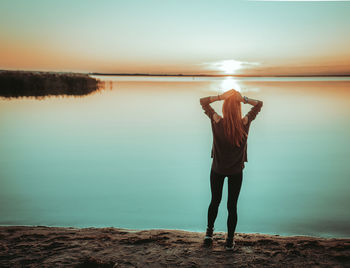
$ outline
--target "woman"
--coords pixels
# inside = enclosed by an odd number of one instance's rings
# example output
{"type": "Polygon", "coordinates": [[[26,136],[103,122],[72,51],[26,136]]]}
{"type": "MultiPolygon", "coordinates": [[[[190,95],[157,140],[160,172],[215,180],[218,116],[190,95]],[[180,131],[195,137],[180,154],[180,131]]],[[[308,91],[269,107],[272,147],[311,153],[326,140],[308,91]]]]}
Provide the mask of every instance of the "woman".
{"type": "Polygon", "coordinates": [[[207,244],[211,245],[212,241],[215,220],[217,216],[219,205],[221,201],[224,179],[228,176],[228,196],[227,207],[228,211],[227,226],[227,234],[225,246],[227,250],[233,250],[234,244],[234,235],[237,222],[237,202],[241,187],[242,181],[242,172],[244,168],[244,162],[247,162],[247,139],[250,125],[260,111],[263,104],[262,101],[252,99],[242,95],[237,91],[233,89],[220,95],[201,98],[200,103],[206,115],[210,118],[211,122],[213,137],[213,142],[211,156],[213,158],[210,175],[211,197],[211,201],[208,210],[208,220],[206,234],[204,241],[207,244]],[[225,100],[222,108],[223,116],[218,115],[210,105],[210,103],[219,100],[225,100]],[[241,113],[241,102],[253,105],[250,111],[242,118],[241,113]]]}

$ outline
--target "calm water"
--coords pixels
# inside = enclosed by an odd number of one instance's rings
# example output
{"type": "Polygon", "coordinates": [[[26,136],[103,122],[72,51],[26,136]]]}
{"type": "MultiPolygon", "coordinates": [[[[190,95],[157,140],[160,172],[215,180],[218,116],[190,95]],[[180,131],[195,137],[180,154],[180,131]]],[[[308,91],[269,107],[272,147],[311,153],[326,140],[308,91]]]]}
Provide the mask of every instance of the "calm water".
{"type": "MultiPolygon", "coordinates": [[[[224,78],[128,77],[99,77],[107,82],[106,89],[86,97],[53,97],[40,100],[27,98],[17,99],[0,99],[0,225],[11,225],[88,226],[110,226],[139,229],[160,228],[205,231],[210,194],[209,176],[211,160],[210,155],[212,136],[209,119],[204,114],[199,103],[199,97],[217,94],[218,90],[233,87],[240,88],[244,95],[264,101],[264,106],[251,127],[248,142],[248,162],[244,171],[242,188],[238,203],[238,217],[237,232],[254,232],[287,235],[304,235],[350,237],[350,182],[350,78],[344,78],[278,78],[262,78],[233,80],[224,78]]],[[[219,231],[226,231],[226,219],[227,183],[225,180],[223,197],[215,227],[219,231]]],[[[212,105],[221,114],[221,102],[212,105]]],[[[243,114],[251,107],[243,105],[243,114]]]]}

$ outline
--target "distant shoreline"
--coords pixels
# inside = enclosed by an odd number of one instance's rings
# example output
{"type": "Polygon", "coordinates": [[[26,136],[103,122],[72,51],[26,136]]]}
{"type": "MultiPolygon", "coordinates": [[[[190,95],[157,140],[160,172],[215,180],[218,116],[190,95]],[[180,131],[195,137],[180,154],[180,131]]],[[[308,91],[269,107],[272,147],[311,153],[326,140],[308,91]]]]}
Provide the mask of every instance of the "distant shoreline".
{"type": "Polygon", "coordinates": [[[0,70],[0,97],[10,98],[27,97],[32,97],[41,98],[45,96],[56,95],[69,95],[78,96],[87,95],[97,90],[99,86],[99,81],[85,73],[73,73],[51,72],[25,71],[8,71],[0,70]]]}
{"type": "Polygon", "coordinates": [[[136,73],[88,73],[88,75],[103,76],[147,76],[154,77],[158,76],[173,77],[233,77],[231,78],[239,77],[237,78],[244,77],[252,77],[252,78],[256,77],[267,78],[272,77],[270,78],[281,77],[291,78],[294,77],[350,77],[350,74],[338,75],[220,75],[198,74],[158,74],[136,73]]]}
{"type": "Polygon", "coordinates": [[[236,75],[224,74],[222,75],[218,74],[214,75],[208,74],[161,74],[157,73],[153,74],[149,73],[114,73],[92,72],[85,72],[61,71],[63,72],[57,71],[49,71],[27,70],[1,70],[0,68],[0,73],[7,72],[27,73],[40,74],[66,74],[83,75],[106,76],[142,76],[155,77],[159,76],[168,77],[233,77],[231,78],[249,77],[253,78],[255,77],[266,78],[287,77],[285,78],[300,77],[350,77],[350,74],[333,74],[311,75],[306,74],[290,75],[236,75]]]}

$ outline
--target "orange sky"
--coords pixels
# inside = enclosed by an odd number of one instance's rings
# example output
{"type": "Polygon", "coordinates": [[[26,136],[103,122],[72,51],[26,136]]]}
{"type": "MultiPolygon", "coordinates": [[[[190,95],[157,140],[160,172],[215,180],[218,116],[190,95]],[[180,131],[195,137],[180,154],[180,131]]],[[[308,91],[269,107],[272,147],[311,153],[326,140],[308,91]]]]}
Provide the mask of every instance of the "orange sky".
{"type": "Polygon", "coordinates": [[[267,75],[350,74],[350,2],[296,2],[234,1],[197,1],[193,0],[183,1],[106,1],[61,1],[57,3],[36,0],[30,1],[5,1],[0,2],[0,69],[48,70],[65,71],[136,73],[230,74],[267,75]]]}

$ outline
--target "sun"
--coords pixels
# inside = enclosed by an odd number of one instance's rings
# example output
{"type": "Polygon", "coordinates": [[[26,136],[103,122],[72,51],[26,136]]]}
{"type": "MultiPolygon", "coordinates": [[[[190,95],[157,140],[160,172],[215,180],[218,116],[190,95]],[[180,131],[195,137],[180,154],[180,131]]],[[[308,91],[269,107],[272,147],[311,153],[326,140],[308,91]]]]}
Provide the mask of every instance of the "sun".
{"type": "Polygon", "coordinates": [[[233,74],[238,70],[242,68],[242,62],[233,60],[225,60],[220,62],[218,68],[223,71],[227,74],[233,74]]]}
{"type": "Polygon", "coordinates": [[[250,62],[240,61],[232,59],[226,59],[228,60],[223,60],[212,62],[207,62],[201,63],[199,64],[205,66],[205,69],[212,70],[216,73],[228,75],[233,75],[237,74],[243,70],[252,67],[256,66],[261,64],[258,62],[250,62]]]}

